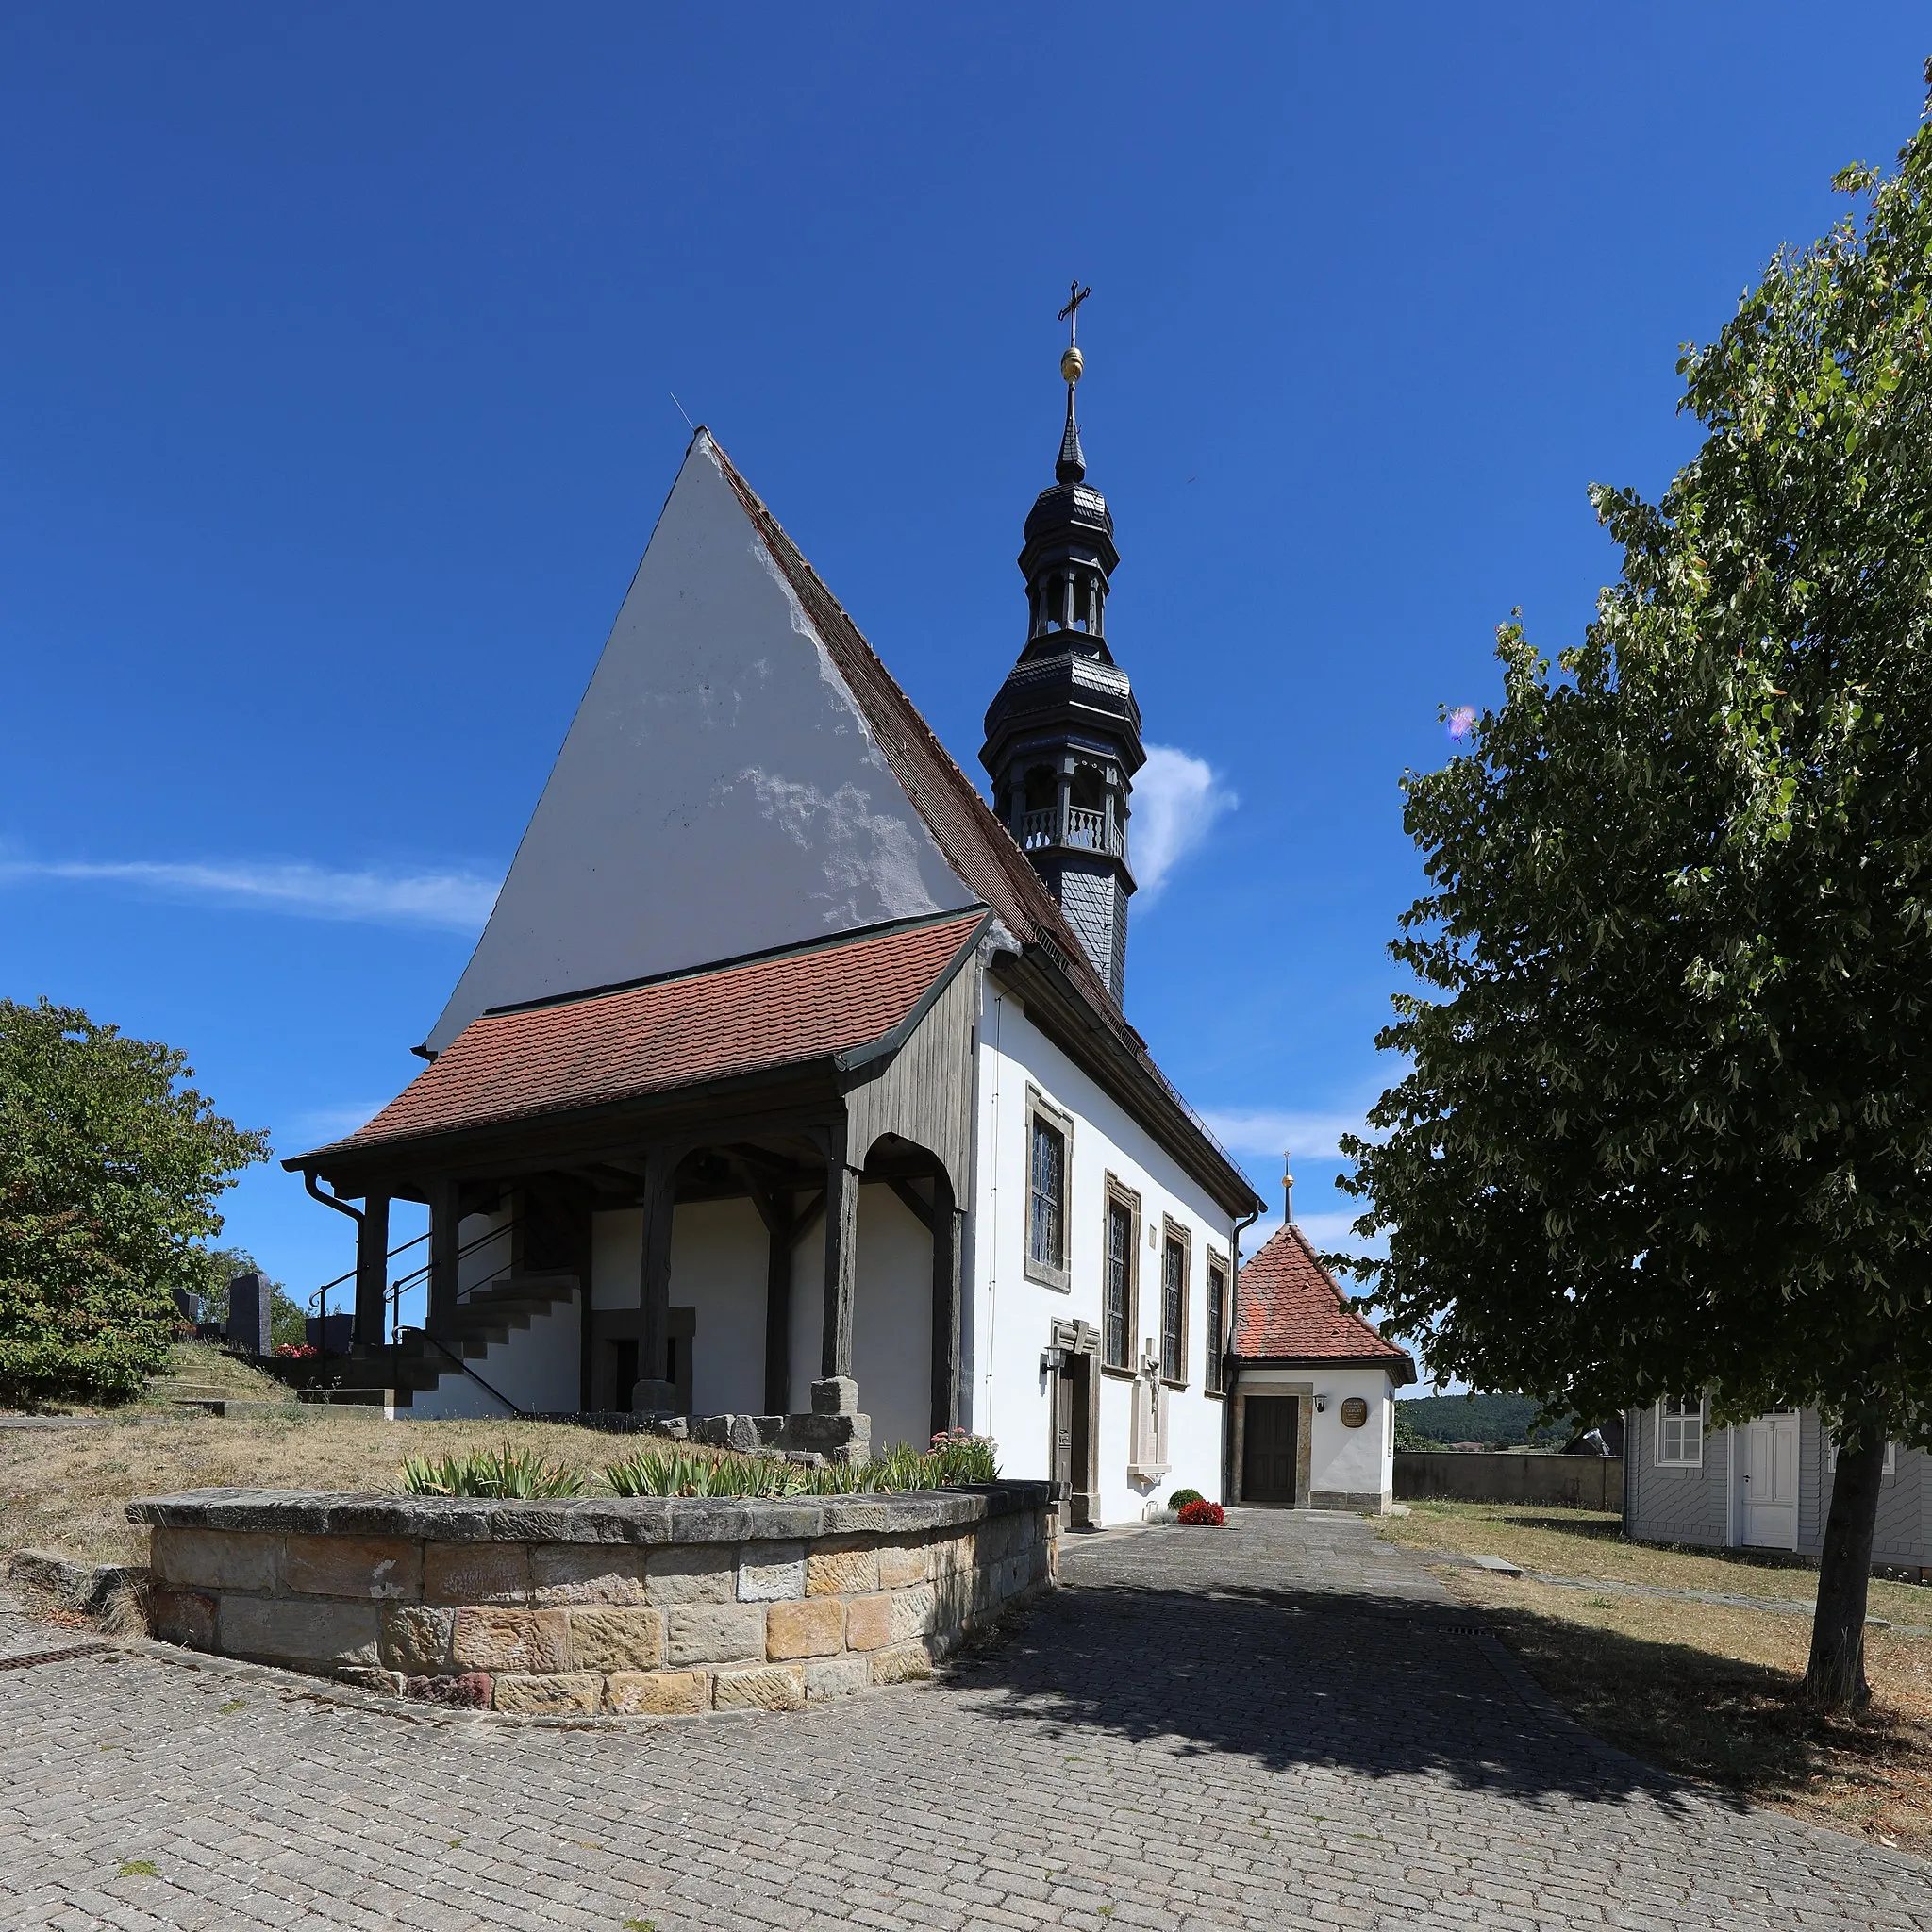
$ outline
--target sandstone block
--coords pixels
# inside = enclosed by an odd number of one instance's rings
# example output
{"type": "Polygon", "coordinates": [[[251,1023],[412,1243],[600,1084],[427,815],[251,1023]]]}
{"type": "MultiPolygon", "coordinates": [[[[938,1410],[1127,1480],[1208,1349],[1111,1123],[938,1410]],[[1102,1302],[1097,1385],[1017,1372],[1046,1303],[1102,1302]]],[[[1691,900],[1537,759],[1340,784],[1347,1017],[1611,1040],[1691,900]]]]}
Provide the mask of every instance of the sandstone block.
{"type": "Polygon", "coordinates": [[[974,1569],[977,1561],[977,1536],[970,1530],[955,1535],[942,1538],[932,1545],[930,1551],[932,1573],[935,1576],[956,1574],[974,1569]]]}
{"type": "Polygon", "coordinates": [[[489,1674],[475,1672],[454,1675],[411,1675],[405,1679],[404,1695],[411,1699],[456,1707],[488,1708],[492,1695],[492,1683],[489,1674]]]}
{"type": "Polygon", "coordinates": [[[879,1651],[871,1659],[873,1683],[882,1686],[926,1679],[932,1675],[932,1663],[925,1645],[919,1641],[911,1641],[879,1651]]]}
{"type": "Polygon", "coordinates": [[[866,1656],[842,1656],[815,1659],[806,1665],[808,1702],[824,1702],[852,1694],[868,1687],[871,1681],[871,1660],[866,1656]]]}
{"type": "Polygon", "coordinates": [[[806,1592],[808,1597],[869,1592],[879,1588],[882,1554],[868,1537],[847,1537],[824,1540],[812,1547],[807,1559],[806,1592]]]}
{"type": "Polygon", "coordinates": [[[663,1613],[655,1607],[595,1606],[569,1609],[570,1655],[573,1669],[608,1673],[643,1673],[657,1670],[663,1662],[664,1640],[663,1613]]]}
{"type": "Polygon", "coordinates": [[[930,1628],[934,1620],[936,1602],[934,1587],[927,1582],[891,1592],[891,1640],[895,1645],[923,1635],[930,1628]]]}
{"type": "Polygon", "coordinates": [[[892,1595],[888,1592],[854,1597],[846,1604],[846,1648],[856,1652],[868,1652],[881,1649],[892,1641],[892,1595]]]}
{"type": "Polygon", "coordinates": [[[156,1637],[161,1641],[211,1653],[216,1647],[217,1601],[212,1595],[185,1590],[158,1588],[152,1591],[150,1607],[151,1625],[156,1637]]]}
{"type": "Polygon", "coordinates": [[[512,1543],[429,1543],[425,1547],[423,1598],[432,1604],[458,1606],[532,1603],[534,1591],[527,1545],[512,1543]]]}
{"type": "Polygon", "coordinates": [[[771,1604],[766,1613],[766,1656],[774,1661],[834,1655],[843,1648],[844,1605],[835,1597],[809,1597],[802,1600],[771,1604]]]}
{"type": "Polygon", "coordinates": [[[659,1549],[649,1553],[645,1572],[646,1596],[651,1603],[665,1606],[731,1603],[736,1598],[736,1556],[728,1547],[703,1545],[659,1549]]]}
{"type": "Polygon", "coordinates": [[[150,1565],[156,1582],[179,1589],[227,1590],[271,1592],[275,1589],[276,1537],[261,1533],[158,1527],[152,1531],[150,1565]]]}
{"type": "Polygon", "coordinates": [[[762,1659],[765,1654],[765,1612],[761,1604],[697,1605],[675,1607],[667,1612],[666,1660],[673,1666],[762,1659]]]}
{"type": "Polygon", "coordinates": [[[337,1681],[357,1688],[387,1695],[401,1696],[406,1679],[403,1673],[394,1670],[362,1666],[345,1666],[338,1669],[334,1674],[337,1681]]]}
{"type": "Polygon", "coordinates": [[[925,1581],[929,1574],[930,1552],[924,1544],[905,1546],[887,1544],[877,1550],[877,1588],[893,1589],[925,1581]]]}
{"type": "Polygon", "coordinates": [[[644,1574],[644,1554],[641,1549],[594,1544],[539,1545],[529,1552],[536,1604],[546,1607],[577,1604],[642,1605],[648,1601],[644,1574]]]}
{"type": "Polygon", "coordinates": [[[433,1674],[450,1668],[456,1613],[453,1609],[417,1605],[391,1605],[383,1610],[381,1646],[384,1663],[409,1674],[433,1674]]]}
{"type": "Polygon", "coordinates": [[[748,1668],[721,1670],[713,1675],[713,1701],[715,1709],[794,1710],[805,1707],[807,1693],[804,1669],[798,1665],[765,1664],[748,1668]]]}
{"type": "Polygon", "coordinates": [[[736,1595],[741,1603],[767,1602],[803,1597],[806,1590],[806,1552],[801,1543],[760,1543],[744,1545],[740,1556],[736,1595]]]}
{"type": "Polygon", "coordinates": [[[494,1676],[492,1704],[495,1710],[533,1713],[560,1712],[593,1712],[599,1709],[603,1694],[603,1677],[595,1671],[540,1674],[509,1673],[494,1676]]]}
{"type": "Polygon", "coordinates": [[[710,1675],[703,1671],[660,1671],[648,1674],[613,1673],[606,1679],[606,1708],[619,1714],[684,1714],[710,1708],[710,1675]]]}
{"type": "Polygon", "coordinates": [[[523,1611],[465,1606],[457,1611],[452,1648],[453,1660],[460,1669],[492,1672],[553,1674],[564,1671],[568,1641],[567,1613],[561,1610],[523,1611]]]}
{"type": "Polygon", "coordinates": [[[288,1590],[308,1594],[410,1601],[420,1599],[422,1591],[422,1546],[405,1539],[297,1535],[285,1539],[282,1576],[288,1590]]]}
{"type": "Polygon", "coordinates": [[[221,1600],[218,1622],[220,1647],[225,1654],[330,1670],[346,1665],[379,1665],[380,1613],[374,1603],[345,1603],[316,1599],[272,1599],[226,1595],[221,1600]]]}

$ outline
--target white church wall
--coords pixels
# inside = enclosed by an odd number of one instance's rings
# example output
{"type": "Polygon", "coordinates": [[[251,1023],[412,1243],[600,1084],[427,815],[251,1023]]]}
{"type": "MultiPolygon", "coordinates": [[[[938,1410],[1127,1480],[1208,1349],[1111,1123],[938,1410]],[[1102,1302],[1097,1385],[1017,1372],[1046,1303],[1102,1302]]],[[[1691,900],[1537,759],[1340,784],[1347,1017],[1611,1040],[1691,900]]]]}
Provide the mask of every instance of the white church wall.
{"type": "Polygon", "coordinates": [[[700,1414],[756,1413],[762,1410],[768,1244],[764,1225],[748,1199],[680,1204],[672,1216],[671,1301],[696,1310],[691,1357],[693,1411],[700,1414]]]}
{"type": "Polygon", "coordinates": [[[924,1450],[931,1436],[931,1238],[926,1228],[887,1186],[872,1185],[858,1189],[853,1368],[862,1410],[870,1415],[874,1448],[884,1449],[901,1441],[924,1450]]]}
{"type": "Polygon", "coordinates": [[[532,1316],[527,1329],[511,1328],[506,1341],[492,1344],[482,1357],[470,1359],[475,1376],[451,1364],[435,1388],[416,1393],[407,1412],[415,1418],[442,1419],[505,1416],[511,1412],[508,1403],[525,1413],[570,1413],[578,1407],[581,1330],[579,1298],[574,1296],[532,1316]],[[475,1377],[487,1382],[508,1401],[498,1401],[475,1377]]]}
{"type": "Polygon", "coordinates": [[[687,455],[475,953],[426,1043],[439,1050],[485,1008],[622,982],[904,917],[960,908],[973,903],[883,758],[859,709],[722,472],[710,440],[700,435],[687,455]]]}
{"type": "Polygon", "coordinates": [[[1127,1379],[1101,1374],[1098,1490],[1103,1523],[1135,1521],[1183,1485],[1221,1499],[1224,1401],[1204,1391],[1207,1261],[1210,1247],[1233,1264],[1232,1220],[1132,1117],[1031,1024],[1018,1000],[988,980],[977,1051],[978,1160],[971,1283],[972,1364],[969,1426],[997,1439],[1002,1471],[1020,1479],[1051,1477],[1051,1391],[1039,1364],[1057,1319],[1102,1325],[1107,1174],[1141,1195],[1140,1287],[1135,1359],[1150,1336],[1158,1343],[1162,1218],[1171,1218],[1191,1235],[1186,1387],[1168,1391],[1167,1474],[1152,1481],[1131,1482],[1127,1475],[1132,1390],[1127,1379]],[[1073,1119],[1068,1197],[1069,1271],[1064,1291],[1026,1278],[1028,1086],[1073,1119]]]}
{"type": "Polygon", "coordinates": [[[511,1214],[508,1208],[489,1214],[474,1214],[461,1217],[458,1226],[458,1281],[459,1297],[508,1272],[512,1255],[511,1214]],[[484,1239],[493,1234],[496,1239],[484,1239]]]}
{"type": "Polygon", "coordinates": [[[641,1208],[595,1212],[591,1218],[592,1309],[635,1310],[639,1305],[643,1214],[641,1208]]]}

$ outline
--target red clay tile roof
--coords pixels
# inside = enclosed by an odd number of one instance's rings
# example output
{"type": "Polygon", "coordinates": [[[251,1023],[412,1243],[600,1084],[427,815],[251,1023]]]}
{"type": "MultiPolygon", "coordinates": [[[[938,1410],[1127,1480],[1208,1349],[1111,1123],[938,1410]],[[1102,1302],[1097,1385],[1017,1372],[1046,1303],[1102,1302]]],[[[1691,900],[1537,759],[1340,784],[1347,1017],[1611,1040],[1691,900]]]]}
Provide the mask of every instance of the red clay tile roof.
{"type": "Polygon", "coordinates": [[[1287,1359],[1332,1362],[1359,1359],[1366,1365],[1385,1364],[1399,1384],[1414,1379],[1413,1365],[1406,1352],[1382,1337],[1369,1322],[1347,1307],[1344,1295],[1298,1228],[1291,1222],[1280,1227],[1240,1271],[1234,1352],[1244,1360],[1287,1359]]]}
{"type": "Polygon", "coordinates": [[[424,1074],[355,1135],[315,1154],[348,1150],[602,1104],[844,1053],[875,1043],[900,1026],[958,960],[986,916],[976,909],[939,921],[541,1006],[489,1012],[471,1022],[424,1074]]]}

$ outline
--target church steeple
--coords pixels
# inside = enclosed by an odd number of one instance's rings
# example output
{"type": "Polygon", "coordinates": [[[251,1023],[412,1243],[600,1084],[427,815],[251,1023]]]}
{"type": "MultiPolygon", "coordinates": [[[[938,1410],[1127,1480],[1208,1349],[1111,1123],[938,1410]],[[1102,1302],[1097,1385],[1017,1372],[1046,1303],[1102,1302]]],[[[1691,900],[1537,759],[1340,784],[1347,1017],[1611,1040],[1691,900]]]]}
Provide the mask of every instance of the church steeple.
{"type": "MultiPolygon", "coordinates": [[[[1057,484],[1041,492],[1026,520],[1019,563],[1027,585],[1028,632],[1025,644],[987,713],[981,760],[991,778],[994,806],[1061,907],[1089,957],[1118,1000],[1124,991],[1128,896],[1136,890],[1127,854],[1131,778],[1144,762],[1140,716],[1128,679],[1113,659],[1106,639],[1106,608],[1117,562],[1111,516],[1101,493],[1089,485],[1075,412],[1075,388],[1085,365],[1075,338],[1060,358],[1067,391],[1067,418],[1056,468],[1057,484]]],[[[1088,291],[1077,287],[1061,318],[1074,322],[1088,291]]]]}

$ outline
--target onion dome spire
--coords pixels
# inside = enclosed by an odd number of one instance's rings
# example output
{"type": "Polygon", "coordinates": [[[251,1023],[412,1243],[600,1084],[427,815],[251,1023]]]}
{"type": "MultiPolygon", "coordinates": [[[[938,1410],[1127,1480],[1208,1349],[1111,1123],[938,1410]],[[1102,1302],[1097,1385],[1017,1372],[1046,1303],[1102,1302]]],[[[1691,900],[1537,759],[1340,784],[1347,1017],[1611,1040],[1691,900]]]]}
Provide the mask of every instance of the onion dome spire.
{"type": "MultiPolygon", "coordinates": [[[[1132,777],[1145,761],[1140,715],[1128,677],[1113,658],[1106,636],[1106,608],[1118,558],[1107,500],[1089,481],[1074,408],[1074,390],[1085,362],[1076,342],[1070,341],[1060,358],[1068,407],[1054,484],[1041,492],[1026,519],[1019,565],[1027,586],[1027,636],[1020,656],[988,708],[981,759],[991,780],[994,807],[1057,900],[1094,967],[1117,1000],[1124,988],[1127,899],[1136,889],[1127,851],[1132,777]]],[[[1059,320],[1074,322],[1090,291],[1076,284],[1059,320]]]]}

